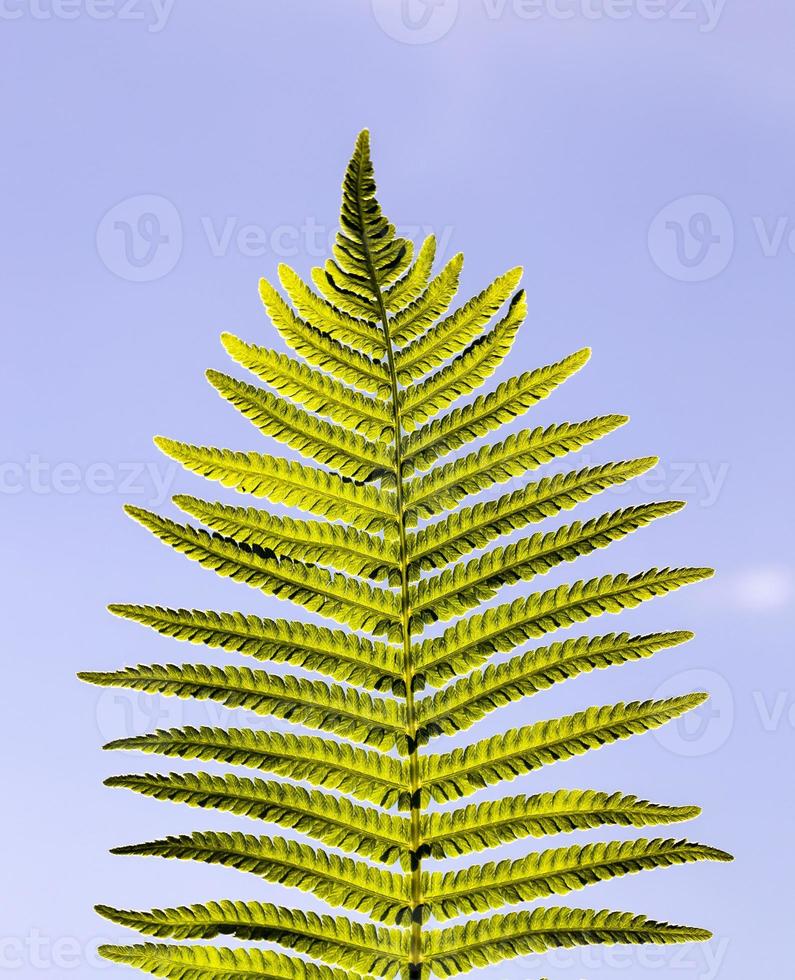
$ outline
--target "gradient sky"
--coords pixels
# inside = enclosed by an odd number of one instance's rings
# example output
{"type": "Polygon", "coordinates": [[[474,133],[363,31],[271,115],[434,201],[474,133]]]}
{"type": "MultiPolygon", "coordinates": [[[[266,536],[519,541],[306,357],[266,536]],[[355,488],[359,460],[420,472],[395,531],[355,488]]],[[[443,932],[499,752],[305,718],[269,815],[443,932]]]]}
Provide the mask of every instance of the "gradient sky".
{"type": "Polygon", "coordinates": [[[127,969],[98,964],[91,950],[102,940],[135,940],[94,916],[94,902],[144,908],[227,897],[309,904],[307,899],[226,869],[109,856],[110,846],[196,829],[256,827],[247,821],[150,801],[102,788],[105,775],[154,768],[158,760],[100,753],[103,740],[159,725],[232,720],[224,710],[103,692],[78,684],[75,671],[203,656],[107,615],[106,602],[131,601],[285,614],[283,608],[168,553],[120,512],[125,501],[172,513],[171,492],[220,493],[168,464],[151,445],[153,433],[235,448],[263,448],[261,439],[208,389],[202,371],[227,365],[217,337],[225,329],[262,344],[277,343],[258,304],[257,279],[287,260],[304,274],[321,257],[336,219],[341,175],[358,129],[371,127],[381,202],[411,236],[431,229],[442,239],[444,256],[466,252],[462,292],[472,293],[509,266],[524,264],[530,314],[502,378],[592,345],[588,368],[531,413],[533,425],[626,411],[633,422],[578,458],[597,461],[655,453],[663,460],[655,478],[582,508],[582,516],[646,499],[685,499],[686,511],[544,579],[540,587],[595,574],[673,564],[714,565],[716,578],[609,622],[608,629],[695,629],[696,641],[644,663],[585,677],[493,716],[476,729],[477,736],[596,704],[709,688],[714,699],[690,722],[573,760],[512,784],[507,792],[587,786],[704,807],[704,816],[681,832],[735,853],[734,865],[699,865],[624,878],[567,898],[568,904],[633,910],[714,930],[712,944],[646,953],[621,948],[532,957],[477,973],[486,980],[739,979],[793,975],[788,890],[792,876],[793,566],[791,422],[795,243],[793,7],[782,0],[591,0],[350,2],[0,0],[3,158],[0,304],[4,329],[2,487],[5,627],[3,865],[0,970],[19,977],[132,977],[127,969]]]}

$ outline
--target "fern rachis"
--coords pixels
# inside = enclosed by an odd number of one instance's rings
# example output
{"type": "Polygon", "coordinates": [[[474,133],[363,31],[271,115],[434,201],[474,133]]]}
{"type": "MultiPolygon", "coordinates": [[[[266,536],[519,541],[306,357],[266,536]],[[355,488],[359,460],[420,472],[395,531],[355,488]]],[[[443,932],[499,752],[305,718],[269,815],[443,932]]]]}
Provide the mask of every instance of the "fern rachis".
{"type": "Polygon", "coordinates": [[[699,808],[654,803],[612,790],[572,789],[479,802],[454,802],[483,788],[665,724],[703,702],[703,694],[589,707],[562,718],[542,720],[447,751],[428,751],[429,743],[474,726],[489,713],[582,674],[645,659],[692,638],[685,630],[631,636],[626,632],[555,638],[526,650],[527,644],[604,614],[615,614],[708,576],[708,568],[655,569],[577,581],[507,600],[502,591],[612,543],[681,508],[677,500],[635,506],[538,532],[531,528],[649,469],[652,457],[569,470],[484,499],[467,500],[579,449],[627,422],[617,415],[518,431],[468,452],[466,446],[529,412],[589,360],[585,349],[474,395],[507,357],[527,309],[515,268],[451,313],[463,261],[459,254],[432,277],[436,242],[428,238],[417,254],[380,212],[365,131],[344,177],[340,230],[330,260],[306,282],[285,266],[278,271],[281,288],[263,280],[260,295],[273,324],[298,358],[224,335],[224,348],[266,387],[208,371],[212,387],[260,431],[297,451],[306,462],[158,438],[158,446],[185,468],[243,493],[298,509],[296,518],[180,495],[173,502],[208,531],[133,507],[128,513],[164,543],[212,571],[303,607],[336,626],[226,612],[116,603],[111,611],[169,637],[288,669],[167,663],[80,675],[94,684],[217,702],[303,725],[313,733],[282,733],[252,728],[179,728],[120,739],[106,747],[241,767],[250,774],[195,772],[112,776],[107,785],[283,828],[320,844],[247,832],[199,832],[115,848],[118,854],[159,856],[223,865],[270,882],[309,891],[331,906],[365,913],[371,924],[251,900],[131,912],[98,905],[101,915],[157,940],[211,940],[220,936],[280,946],[281,951],[160,943],[103,947],[106,958],[176,980],[252,977],[291,980],[450,976],[531,952],[578,944],[690,942],[710,937],[704,929],[662,923],[634,913],[551,907],[501,910],[642,870],[730,857],[716,848],[666,837],[568,844],[440,872],[432,862],[487,851],[513,841],[613,827],[643,828],[692,820],[699,808]],[[466,925],[436,925],[475,912],[466,925]],[[450,621],[435,637],[426,635],[431,624],[450,621]]]}

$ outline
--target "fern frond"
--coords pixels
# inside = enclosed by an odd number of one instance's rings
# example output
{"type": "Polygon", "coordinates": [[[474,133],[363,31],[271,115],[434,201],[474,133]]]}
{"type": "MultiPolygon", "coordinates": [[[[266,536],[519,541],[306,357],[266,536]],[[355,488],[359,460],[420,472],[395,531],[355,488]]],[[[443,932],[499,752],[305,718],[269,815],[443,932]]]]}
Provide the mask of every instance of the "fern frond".
{"type": "Polygon", "coordinates": [[[426,474],[417,476],[406,482],[406,518],[409,526],[414,526],[418,517],[430,517],[453,508],[465,497],[488,489],[495,484],[504,483],[556,458],[577,450],[609,433],[627,422],[627,416],[612,415],[577,423],[568,423],[514,433],[500,443],[489,445],[460,458],[433,468],[426,474]]]}
{"type": "Polygon", "coordinates": [[[96,911],[113,923],[157,938],[190,939],[213,939],[219,936],[229,936],[237,939],[276,943],[283,947],[362,972],[389,978],[395,977],[401,963],[408,955],[405,933],[367,923],[362,924],[343,918],[289,909],[259,902],[221,901],[175,908],[146,911],[126,911],[98,905],[96,911]]]}
{"type": "Polygon", "coordinates": [[[383,539],[366,532],[360,531],[343,524],[336,524],[325,521],[305,521],[276,516],[260,509],[229,506],[219,503],[212,503],[185,495],[176,495],[172,501],[181,509],[214,531],[236,542],[265,549],[274,553],[279,557],[328,566],[340,571],[377,580],[388,578],[394,583],[399,571],[399,561],[385,552],[383,539]]]}
{"type": "Polygon", "coordinates": [[[429,235],[424,241],[414,262],[403,277],[382,293],[385,309],[390,313],[395,313],[411,303],[420,296],[427,286],[431,273],[436,252],[436,240],[434,235],[429,235]]]}
{"type": "Polygon", "coordinates": [[[358,799],[389,807],[397,803],[404,809],[408,807],[407,778],[402,761],[389,755],[317,736],[240,729],[187,727],[180,729],[160,730],[146,735],[123,738],[105,745],[108,750],[124,749],[185,759],[198,759],[242,766],[350,794],[358,799]]]}
{"type": "Polygon", "coordinates": [[[395,361],[398,380],[405,386],[420,378],[463,350],[481,331],[513,293],[521,279],[522,269],[517,267],[499,277],[485,289],[446,319],[441,321],[396,354],[395,361]]]}
{"type": "Polygon", "coordinates": [[[224,348],[233,360],[250,371],[281,394],[308,409],[326,416],[346,427],[373,439],[390,442],[394,436],[393,422],[383,402],[347,387],[331,377],[279,352],[246,343],[228,332],[220,335],[224,348]]]}
{"type": "Polygon", "coordinates": [[[113,848],[112,853],[120,855],[151,856],[197,861],[231,867],[254,874],[268,881],[312,892],[331,905],[368,913],[373,918],[389,924],[400,922],[405,918],[409,877],[367,865],[360,861],[315,849],[308,845],[280,838],[259,837],[240,833],[195,832],[189,835],[174,836],[155,841],[113,848]]]}
{"type": "Polygon", "coordinates": [[[281,397],[218,372],[209,370],[206,377],[220,395],[238,410],[264,434],[298,451],[306,458],[316,460],[342,475],[361,482],[382,478],[389,473],[394,473],[393,461],[385,446],[307,412],[281,397]]]}
{"type": "Polygon", "coordinates": [[[507,314],[490,332],[477,338],[468,348],[453,361],[419,384],[404,390],[401,394],[401,417],[404,430],[410,433],[421,423],[436,415],[460,398],[478,388],[496,369],[510,352],[517,333],[526,315],[527,305],[524,292],[520,291],[513,299],[507,314]]]}
{"type": "Polygon", "coordinates": [[[641,827],[692,820],[700,814],[700,808],[693,806],[671,806],[649,803],[632,795],[612,794],[590,790],[560,790],[531,796],[516,796],[429,814],[424,819],[422,834],[423,852],[437,859],[459,856],[494,847],[527,837],[539,837],[605,826],[622,826],[641,827]]]}
{"type": "Polygon", "coordinates": [[[278,717],[345,737],[379,748],[404,747],[406,742],[404,706],[391,699],[377,699],[355,690],[286,675],[278,676],[243,668],[185,664],[169,665],[141,665],[114,672],[82,672],[78,676],[89,683],[105,687],[121,687],[155,694],[214,701],[230,708],[244,708],[261,715],[278,717]]]}
{"type": "MultiPolygon", "coordinates": [[[[135,946],[102,945],[98,951],[103,957],[113,962],[124,964],[169,980],[350,980],[347,972],[270,951],[252,949],[165,945],[148,943],[135,946]]],[[[372,976],[364,980],[376,980],[372,976]]]]}
{"type": "Polygon", "coordinates": [[[276,824],[296,831],[335,847],[388,864],[407,858],[409,842],[408,822],[403,818],[353,804],[345,798],[288,784],[227,775],[221,776],[198,772],[183,774],[179,773],[114,776],[105,781],[105,785],[128,789],[156,799],[225,811],[276,824]]]}
{"type": "Polygon", "coordinates": [[[341,631],[294,621],[266,619],[237,612],[221,612],[164,608],[155,606],[124,604],[113,604],[108,607],[111,613],[149,627],[166,636],[215,648],[221,648],[251,656],[258,660],[289,664],[320,673],[339,681],[344,681],[378,691],[391,690],[397,693],[404,689],[398,648],[341,631]]]}
{"type": "Polygon", "coordinates": [[[425,875],[423,893],[430,912],[438,919],[448,919],[463,913],[486,911],[539,898],[569,893],[595,883],[631,873],[705,860],[731,861],[730,855],[711,847],[682,840],[664,839],[637,839],[625,841],[600,842],[552,849],[530,854],[518,860],[476,865],[457,871],[429,873],[425,875]]]}
{"type": "Polygon", "coordinates": [[[429,932],[426,937],[425,957],[436,975],[447,977],[522,955],[581,945],[606,944],[663,944],[708,941],[712,934],[707,930],[658,922],[632,913],[551,907],[494,916],[469,922],[465,925],[429,932]]]}
{"type": "Polygon", "coordinates": [[[619,463],[610,463],[544,478],[498,498],[463,508],[434,523],[408,535],[409,569],[414,579],[420,571],[435,570],[476,549],[485,547],[496,538],[569,509],[612,486],[618,485],[641,474],[657,463],[656,456],[619,463]]]}
{"type": "Polygon", "coordinates": [[[327,333],[317,329],[299,318],[272,285],[263,278],[260,282],[260,296],[271,321],[288,346],[312,365],[327,371],[340,381],[346,382],[363,391],[385,396],[389,390],[389,380],[387,370],[383,364],[338,342],[327,333]]]}
{"type": "Polygon", "coordinates": [[[396,634],[399,629],[400,606],[395,594],[385,589],[368,586],[364,582],[311,565],[289,559],[278,559],[270,551],[238,545],[232,541],[189,526],[185,526],[136,507],[127,506],[126,512],[172,548],[220,575],[246,584],[268,594],[287,599],[357,629],[366,629],[374,633],[396,634]]]}
{"type": "Polygon", "coordinates": [[[570,562],[599,548],[603,548],[653,521],[676,512],[685,505],[681,502],[662,502],[631,507],[595,518],[583,524],[578,521],[545,533],[541,532],[504,547],[494,548],[483,556],[456,565],[436,575],[424,579],[412,588],[412,624],[419,628],[425,624],[447,619],[476,607],[496,594],[503,586],[530,579],[564,562],[570,562]]]}
{"type": "Polygon", "coordinates": [[[490,785],[537,769],[544,765],[575,756],[625,738],[652,730],[697,707],[706,700],[707,695],[695,693],[657,701],[623,703],[589,708],[585,711],[513,730],[442,755],[423,756],[423,791],[435,800],[442,802],[464,796],[490,785]]]}
{"type": "Polygon", "coordinates": [[[358,137],[352,158],[345,173],[340,218],[340,228],[333,251],[338,265],[348,273],[362,278],[366,282],[372,279],[371,288],[384,290],[403,274],[411,263],[413,247],[410,241],[396,236],[394,227],[383,214],[376,198],[376,189],[370,152],[369,133],[365,130],[358,137]]]}
{"type": "Polygon", "coordinates": [[[452,626],[437,638],[425,640],[419,647],[418,661],[426,680],[430,683],[463,673],[479,665],[495,653],[511,651],[527,641],[605,613],[617,613],[711,576],[713,570],[705,568],[683,568],[679,569],[653,569],[630,577],[626,574],[610,575],[561,586],[495,607],[452,626]]]}
{"type": "Polygon", "coordinates": [[[590,357],[590,350],[584,349],[560,361],[503,382],[488,394],[478,396],[465,406],[453,409],[442,417],[424,425],[407,436],[403,448],[403,461],[407,473],[414,469],[424,470],[439,458],[445,456],[471,441],[485,435],[527,412],[532,405],[548,396],[552,391],[580,369],[590,357]]]}
{"type": "Polygon", "coordinates": [[[186,469],[231,488],[260,497],[265,497],[275,503],[282,503],[333,519],[344,518],[360,530],[397,532],[395,496],[393,492],[359,485],[322,470],[277,457],[190,445],[158,436],[154,441],[166,455],[182,464],[186,469]]]}
{"type": "Polygon", "coordinates": [[[437,319],[447,311],[457,291],[463,262],[463,255],[458,252],[444,267],[440,272],[428,285],[421,295],[394,315],[389,324],[390,335],[394,343],[400,346],[424,333],[437,319]]]}
{"type": "Polygon", "coordinates": [[[305,320],[327,333],[335,339],[367,355],[377,355],[378,359],[382,359],[386,352],[383,331],[369,321],[352,316],[316,294],[310,288],[287,264],[280,264],[278,271],[281,284],[299,315],[305,320]]]}
{"type": "Polygon", "coordinates": [[[223,334],[226,352],[260,380],[251,384],[214,370],[206,375],[218,392],[261,431],[310,463],[157,438],[161,450],[192,473],[303,515],[178,494],[173,501],[201,526],[188,526],[135,507],[128,512],[169,546],[217,573],[300,606],[330,622],[321,626],[256,615],[117,604],[110,611],[171,637],[281,665],[267,671],[234,666],[166,663],[78,675],[97,685],[213,702],[315,730],[305,734],[190,726],[119,739],[107,747],[249,769],[248,775],[199,771],[112,776],[107,784],[156,798],[273,824],[317,843],[209,831],[117,848],[117,853],[169,857],[240,869],[399,929],[251,902],[221,901],[134,913],[99,907],[109,919],[153,937],[203,942],[225,934],[258,949],[144,945],[104,947],[109,959],[177,980],[344,980],[422,980],[469,971],[519,954],[584,943],[692,941],[710,934],[618,912],[552,908],[492,916],[499,906],[539,899],[634,872],[730,855],[704,845],[658,838],[557,847],[514,859],[451,871],[429,871],[426,859],[445,860],[528,838],[605,827],[642,827],[688,820],[698,808],[656,804],[619,792],[563,790],[432,809],[550,764],[655,729],[703,703],[705,694],[597,706],[467,743],[460,734],[492,711],[587,672],[640,660],[691,638],[688,632],[609,633],[524,644],[606,613],[616,613],[710,576],[707,568],[668,568],[582,579],[492,606],[501,590],[589,554],[682,507],[678,502],[654,502],[516,534],[630,479],[657,463],[654,457],[580,466],[525,482],[524,475],[593,443],[627,421],[621,414],[527,428],[512,424],[586,364],[589,349],[486,387],[511,350],[527,308],[520,268],[513,268],[456,309],[463,258],[460,254],[434,268],[437,241],[430,235],[417,253],[379,206],[367,130],[360,134],[343,180],[340,224],[329,259],[306,280],[282,264],[278,282],[260,281],[261,299],[290,356],[223,334]],[[484,910],[491,916],[451,929],[428,930],[428,920],[484,910]],[[428,755],[426,743],[438,735],[458,735],[455,750],[428,755]],[[455,617],[459,622],[423,637],[427,627],[455,617]],[[273,942],[295,957],[263,950],[273,942]],[[483,438],[506,425],[499,442],[483,438]],[[489,493],[495,486],[516,480],[505,492],[489,493]]]}
{"type": "Polygon", "coordinates": [[[624,633],[593,637],[579,637],[536,649],[498,665],[491,665],[481,671],[476,671],[434,695],[418,702],[421,735],[424,739],[441,734],[452,734],[470,727],[491,711],[588,671],[614,666],[649,657],[660,650],[678,645],[691,639],[692,633],[681,631],[634,636],[624,633]]]}

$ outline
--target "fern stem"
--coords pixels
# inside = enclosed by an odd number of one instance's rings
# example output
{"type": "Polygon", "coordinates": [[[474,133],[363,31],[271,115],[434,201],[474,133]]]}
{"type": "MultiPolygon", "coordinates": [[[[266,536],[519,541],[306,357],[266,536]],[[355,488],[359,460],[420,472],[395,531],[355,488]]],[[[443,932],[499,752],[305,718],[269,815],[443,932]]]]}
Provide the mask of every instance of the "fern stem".
{"type": "MultiPolygon", "coordinates": [[[[395,364],[394,350],[389,328],[389,319],[373,261],[369,241],[364,233],[363,244],[367,257],[371,283],[383,329],[389,373],[393,421],[395,436],[395,488],[399,542],[402,640],[404,655],[404,673],[409,772],[411,881],[410,889],[411,923],[410,951],[407,975],[408,980],[422,980],[422,927],[423,923],[422,860],[420,856],[422,807],[421,800],[419,747],[416,739],[418,724],[414,693],[414,667],[412,658],[409,565],[403,480],[402,439],[403,432],[399,396],[400,391],[395,364]]],[[[357,196],[361,228],[367,227],[361,207],[361,197],[357,196]]]]}

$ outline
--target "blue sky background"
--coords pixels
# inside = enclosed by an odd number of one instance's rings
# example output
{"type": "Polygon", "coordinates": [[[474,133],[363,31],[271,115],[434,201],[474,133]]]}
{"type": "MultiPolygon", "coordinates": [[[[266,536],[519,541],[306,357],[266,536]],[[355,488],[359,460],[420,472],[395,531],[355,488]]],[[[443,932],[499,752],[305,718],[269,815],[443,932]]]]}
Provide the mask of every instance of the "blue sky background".
{"type": "Polygon", "coordinates": [[[578,786],[630,792],[662,802],[703,804],[704,816],[681,831],[736,853],[735,864],[693,866],[621,879],[572,896],[569,904],[637,910],[656,918],[710,927],[716,938],[706,946],[651,951],[601,950],[532,957],[476,974],[494,980],[785,977],[793,972],[787,889],[791,879],[793,692],[792,372],[795,245],[793,5],[783,2],[544,0],[523,5],[486,0],[330,3],[180,0],[173,3],[4,0],[0,13],[3,155],[0,313],[4,329],[2,487],[5,628],[3,861],[7,883],[0,898],[0,970],[21,977],[129,977],[130,971],[96,962],[97,941],[135,939],[96,918],[93,902],[142,908],[236,896],[307,905],[309,900],[226,869],[109,856],[113,845],[196,829],[256,827],[247,821],[141,799],[101,787],[109,773],[152,769],[157,760],[100,753],[105,739],[166,724],[229,722],[225,710],[93,690],[76,682],[75,671],[204,656],[107,615],[106,602],[132,601],[285,614],[283,608],[172,555],[120,513],[124,501],[171,512],[170,493],[220,494],[157,455],[153,433],[235,448],[266,448],[259,435],[215,396],[202,377],[205,367],[227,367],[217,336],[229,329],[254,342],[279,345],[260,308],[256,280],[287,260],[303,273],[318,262],[336,218],[341,175],[358,129],[371,127],[382,203],[412,236],[431,229],[442,239],[444,256],[466,252],[462,296],[508,268],[523,263],[530,313],[502,378],[591,345],[592,363],[529,417],[533,425],[626,411],[633,422],[579,457],[595,461],[659,454],[657,477],[583,507],[578,517],[648,499],[685,499],[687,510],[539,582],[542,588],[577,577],[670,564],[715,565],[715,579],[609,622],[607,629],[696,629],[696,641],[644,663],[583,678],[492,716],[471,733],[478,736],[596,704],[707,688],[714,699],[690,721],[553,767],[510,785],[509,792],[578,786]]]}

